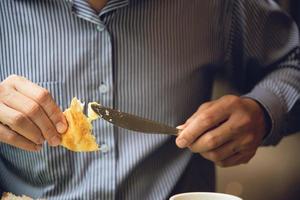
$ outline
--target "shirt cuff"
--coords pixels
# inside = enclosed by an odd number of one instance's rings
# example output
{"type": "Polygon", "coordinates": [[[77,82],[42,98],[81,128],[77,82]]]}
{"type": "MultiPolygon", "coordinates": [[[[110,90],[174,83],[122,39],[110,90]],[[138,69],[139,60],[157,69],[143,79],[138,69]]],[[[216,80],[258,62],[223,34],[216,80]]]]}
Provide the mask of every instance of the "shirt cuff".
{"type": "Polygon", "coordinates": [[[245,97],[250,98],[261,104],[261,105],[269,116],[271,123],[270,131],[267,133],[261,145],[265,146],[278,144],[281,139],[282,138],[280,134],[281,130],[281,126],[283,122],[283,117],[285,114],[285,110],[280,98],[271,91],[269,89],[258,86],[257,86],[249,93],[242,96],[245,97]]]}

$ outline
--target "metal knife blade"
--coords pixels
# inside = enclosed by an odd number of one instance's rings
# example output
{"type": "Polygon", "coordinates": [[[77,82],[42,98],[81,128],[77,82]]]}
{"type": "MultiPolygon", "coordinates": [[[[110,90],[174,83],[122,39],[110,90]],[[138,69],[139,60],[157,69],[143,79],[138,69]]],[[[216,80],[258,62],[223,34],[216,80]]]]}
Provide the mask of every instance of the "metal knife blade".
{"type": "Polygon", "coordinates": [[[157,122],[147,119],[131,114],[123,112],[96,104],[92,104],[91,106],[92,110],[96,113],[103,119],[115,125],[116,126],[135,131],[146,133],[157,133],[161,134],[178,135],[178,134],[180,130],[162,123],[157,122]]]}

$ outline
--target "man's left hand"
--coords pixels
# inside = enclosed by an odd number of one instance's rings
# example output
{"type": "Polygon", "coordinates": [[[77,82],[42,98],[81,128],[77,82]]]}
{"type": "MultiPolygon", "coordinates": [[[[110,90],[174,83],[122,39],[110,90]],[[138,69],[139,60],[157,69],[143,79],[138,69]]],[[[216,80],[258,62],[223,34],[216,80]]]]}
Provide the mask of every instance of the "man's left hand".
{"type": "Polygon", "coordinates": [[[257,149],[261,143],[263,138],[266,133],[266,122],[263,109],[256,101],[249,98],[244,98],[232,95],[228,95],[216,100],[202,104],[196,112],[182,125],[177,128],[182,129],[182,130],[176,141],[177,146],[181,148],[188,147],[192,152],[201,154],[205,158],[212,161],[219,166],[226,167],[246,163],[255,155],[257,149]]]}

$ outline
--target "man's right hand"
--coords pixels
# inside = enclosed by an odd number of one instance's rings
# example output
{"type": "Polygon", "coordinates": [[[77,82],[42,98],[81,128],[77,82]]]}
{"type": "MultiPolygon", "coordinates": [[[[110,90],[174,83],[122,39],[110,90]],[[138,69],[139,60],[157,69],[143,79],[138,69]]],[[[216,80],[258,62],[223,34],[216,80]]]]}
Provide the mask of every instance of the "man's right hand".
{"type": "Polygon", "coordinates": [[[12,75],[0,83],[0,141],[25,150],[34,151],[40,150],[45,140],[52,146],[58,146],[61,142],[61,138],[60,134],[65,132],[67,129],[67,122],[62,112],[53,99],[47,90],[35,84],[23,77],[15,75],[12,75]]]}

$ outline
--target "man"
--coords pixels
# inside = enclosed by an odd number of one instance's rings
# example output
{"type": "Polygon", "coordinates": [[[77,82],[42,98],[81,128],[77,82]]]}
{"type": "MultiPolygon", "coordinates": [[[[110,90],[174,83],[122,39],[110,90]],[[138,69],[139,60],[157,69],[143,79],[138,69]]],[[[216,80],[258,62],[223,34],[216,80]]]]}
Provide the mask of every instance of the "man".
{"type": "Polygon", "coordinates": [[[221,166],[231,166],[249,162],[260,145],[274,145],[286,134],[291,133],[298,128],[293,118],[298,107],[300,88],[298,33],[295,23],[271,0],[241,0],[237,1],[223,0],[115,0],[108,1],[60,0],[18,0],[5,0],[0,2],[0,76],[1,80],[0,91],[0,141],[0,177],[2,190],[39,198],[56,199],[167,199],[171,194],[188,191],[214,191],[214,163],[221,166]],[[68,127],[62,113],[74,95],[85,102],[96,101],[108,106],[174,126],[181,124],[181,133],[177,138],[165,135],[136,133],[114,127],[100,119],[94,123],[94,133],[98,142],[108,150],[91,153],[74,153],[57,146],[60,142],[60,136],[68,127]],[[230,95],[210,102],[212,84],[216,73],[221,71],[228,75],[245,94],[241,97],[230,95]]]}

